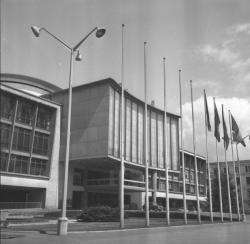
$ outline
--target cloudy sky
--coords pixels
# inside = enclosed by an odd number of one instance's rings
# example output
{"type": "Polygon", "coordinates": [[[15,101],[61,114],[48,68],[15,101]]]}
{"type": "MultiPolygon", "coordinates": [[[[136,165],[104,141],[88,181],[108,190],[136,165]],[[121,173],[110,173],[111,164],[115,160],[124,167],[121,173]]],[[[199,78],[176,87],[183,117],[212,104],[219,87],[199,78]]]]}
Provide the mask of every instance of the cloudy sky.
{"type": "MultiPolygon", "coordinates": [[[[1,72],[29,75],[38,78],[51,82],[63,88],[67,88],[69,65],[69,53],[61,45],[44,33],[38,38],[34,37],[29,29],[31,25],[43,26],[72,46],[79,42],[94,26],[103,26],[108,30],[103,38],[97,39],[93,36],[79,48],[83,56],[83,62],[75,63],[74,82],[75,86],[111,76],[119,83],[121,74],[121,25],[125,24],[124,40],[125,46],[125,77],[126,89],[137,97],[143,99],[143,42],[147,40],[147,70],[149,86],[149,101],[154,100],[156,106],[162,108],[163,102],[163,81],[162,58],[166,56],[167,80],[167,91],[168,111],[179,114],[178,69],[182,70],[181,74],[183,93],[184,143],[185,148],[192,151],[192,130],[189,80],[193,80],[194,104],[197,135],[197,148],[199,153],[204,154],[204,132],[203,89],[206,89],[211,117],[211,123],[213,128],[213,102],[212,96],[216,98],[217,107],[221,115],[221,104],[224,104],[226,119],[228,124],[228,108],[233,114],[243,135],[250,134],[250,5],[250,0],[153,0],[41,0],[1,0],[1,72]]],[[[215,161],[215,144],[213,133],[209,133],[209,153],[211,160],[215,161]]],[[[241,159],[250,159],[250,143],[247,139],[247,148],[239,146],[241,159]]],[[[219,143],[219,158],[224,161],[223,144],[219,143]]],[[[230,150],[227,157],[231,160],[230,150]]]]}

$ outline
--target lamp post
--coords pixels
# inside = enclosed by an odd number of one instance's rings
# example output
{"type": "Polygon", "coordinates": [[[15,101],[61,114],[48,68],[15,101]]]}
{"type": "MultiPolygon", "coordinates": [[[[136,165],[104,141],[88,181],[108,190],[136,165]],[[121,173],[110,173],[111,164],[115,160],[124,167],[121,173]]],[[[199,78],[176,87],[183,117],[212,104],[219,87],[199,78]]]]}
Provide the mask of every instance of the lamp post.
{"type": "Polygon", "coordinates": [[[247,135],[242,138],[243,140],[248,137],[250,141],[250,134],[248,135],[247,135]]]}
{"type": "Polygon", "coordinates": [[[39,37],[41,31],[44,31],[59,42],[70,51],[70,61],[69,82],[69,86],[68,105],[67,126],[66,137],[66,141],[65,164],[64,181],[63,192],[63,198],[61,216],[58,220],[58,224],[57,233],[59,235],[63,235],[67,234],[68,224],[68,220],[66,216],[67,200],[68,177],[69,157],[70,138],[71,118],[72,91],[73,64],[73,59],[76,52],[75,60],[77,61],[81,61],[82,57],[78,49],[83,42],[92,34],[95,32],[96,37],[99,38],[103,36],[107,30],[96,27],[89,32],[85,37],[81,39],[82,40],[73,47],[70,47],[70,46],[43,27],[41,28],[35,26],[31,26],[32,31],[36,37],[39,37]]]}

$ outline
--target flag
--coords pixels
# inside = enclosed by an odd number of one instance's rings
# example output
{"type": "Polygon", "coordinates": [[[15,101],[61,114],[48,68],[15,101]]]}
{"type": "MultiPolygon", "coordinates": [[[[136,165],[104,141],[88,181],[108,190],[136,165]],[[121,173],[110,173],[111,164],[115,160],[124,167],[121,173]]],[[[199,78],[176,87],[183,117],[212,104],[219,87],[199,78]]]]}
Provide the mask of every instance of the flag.
{"type": "Polygon", "coordinates": [[[211,131],[211,128],[210,119],[208,107],[206,93],[204,89],[204,98],[205,112],[205,121],[208,131],[211,131]]]}
{"type": "Polygon", "coordinates": [[[234,141],[238,143],[241,143],[245,148],[246,146],[246,145],[243,138],[242,137],[241,132],[240,134],[239,128],[233,116],[232,115],[231,113],[232,128],[233,140],[234,141]]]}
{"type": "Polygon", "coordinates": [[[215,126],[214,135],[218,142],[220,142],[220,132],[219,130],[220,120],[218,112],[215,101],[215,97],[214,99],[214,122],[215,126]]]}
{"type": "Polygon", "coordinates": [[[224,117],[224,109],[222,104],[222,114],[223,128],[223,132],[224,136],[223,137],[224,143],[224,147],[227,151],[229,144],[229,137],[227,131],[226,123],[224,117]]]}

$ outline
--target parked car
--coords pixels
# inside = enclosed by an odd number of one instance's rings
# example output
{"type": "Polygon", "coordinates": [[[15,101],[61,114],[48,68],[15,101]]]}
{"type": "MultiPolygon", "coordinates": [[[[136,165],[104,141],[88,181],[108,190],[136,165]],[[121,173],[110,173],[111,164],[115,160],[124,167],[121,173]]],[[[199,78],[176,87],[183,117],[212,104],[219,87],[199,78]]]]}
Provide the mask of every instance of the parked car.
{"type": "MultiPolygon", "coordinates": [[[[156,204],[154,204],[151,202],[149,202],[149,210],[155,211],[159,211],[159,212],[164,210],[164,207],[160,205],[156,204]]],[[[145,210],[145,203],[143,206],[143,210],[145,210]]]]}

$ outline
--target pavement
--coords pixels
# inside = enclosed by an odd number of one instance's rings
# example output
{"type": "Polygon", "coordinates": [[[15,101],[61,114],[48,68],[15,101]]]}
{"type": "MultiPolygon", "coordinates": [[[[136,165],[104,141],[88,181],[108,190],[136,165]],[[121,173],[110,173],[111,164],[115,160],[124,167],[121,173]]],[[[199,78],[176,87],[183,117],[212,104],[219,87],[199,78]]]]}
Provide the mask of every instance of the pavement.
{"type": "MultiPolygon", "coordinates": [[[[133,228],[133,223],[136,222],[138,227],[142,226],[144,219],[138,224],[138,220],[131,219],[130,222],[125,223],[128,229],[120,230],[118,229],[118,223],[79,223],[72,221],[69,225],[69,231],[68,235],[62,236],[56,236],[56,226],[55,222],[47,224],[18,225],[1,229],[1,244],[45,244],[49,243],[58,244],[76,244],[80,243],[89,244],[149,244],[154,243],[175,244],[217,244],[215,243],[222,244],[250,244],[250,216],[247,216],[247,222],[230,222],[210,224],[203,222],[203,225],[198,225],[197,222],[189,222],[189,225],[169,226],[164,225],[164,220],[161,227],[141,228],[133,228]],[[92,229],[94,224],[105,230],[103,230],[88,231],[92,229]],[[107,228],[111,226],[117,227],[111,230],[105,229],[105,224],[107,228]],[[86,228],[82,228],[84,224],[86,228]]],[[[159,220],[152,219],[151,221],[152,227],[157,222],[159,225],[159,220]]]]}
{"type": "Polygon", "coordinates": [[[40,233],[36,231],[16,231],[2,232],[1,244],[44,244],[48,243],[59,244],[77,244],[81,243],[88,244],[153,244],[161,243],[168,244],[223,244],[250,244],[250,222],[244,222],[246,223],[240,222],[195,225],[162,227],[148,228],[134,229],[118,230],[100,231],[86,231],[84,232],[80,231],[71,232],[64,236],[58,236],[54,233],[40,233]]]}

